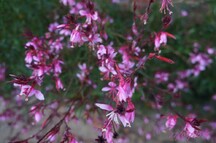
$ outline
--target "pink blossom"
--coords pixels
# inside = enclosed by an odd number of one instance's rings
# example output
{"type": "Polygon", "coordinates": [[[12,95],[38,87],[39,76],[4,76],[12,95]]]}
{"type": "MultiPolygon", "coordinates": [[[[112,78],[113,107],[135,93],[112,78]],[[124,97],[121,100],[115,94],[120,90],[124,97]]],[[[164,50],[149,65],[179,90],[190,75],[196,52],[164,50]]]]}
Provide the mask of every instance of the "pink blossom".
{"type": "Polygon", "coordinates": [[[45,72],[46,74],[50,73],[48,72],[50,69],[50,67],[45,65],[34,65],[33,67],[32,65],[33,71],[32,75],[35,76],[40,76],[38,77],[43,76],[44,76],[45,72]]]}
{"type": "Polygon", "coordinates": [[[132,88],[131,85],[131,80],[132,79],[128,78],[127,79],[121,78],[119,83],[117,96],[120,102],[121,101],[126,101],[127,98],[131,98],[133,94],[132,88]]]}
{"type": "Polygon", "coordinates": [[[185,127],[184,128],[185,133],[186,131],[187,136],[192,137],[190,138],[194,138],[198,137],[199,133],[198,129],[197,131],[193,126],[192,127],[190,123],[186,123],[185,127]]]}
{"type": "Polygon", "coordinates": [[[200,123],[205,122],[205,120],[198,120],[195,118],[188,118],[187,116],[186,120],[187,120],[186,124],[184,128],[184,131],[188,137],[193,138],[195,138],[199,136],[200,134],[200,123]]]}
{"type": "Polygon", "coordinates": [[[207,52],[209,55],[213,55],[215,53],[215,49],[211,48],[207,48],[207,52]]]}
{"type": "Polygon", "coordinates": [[[117,53],[116,53],[114,49],[111,45],[111,44],[107,46],[101,45],[99,45],[97,51],[97,58],[100,60],[101,64],[102,65],[113,66],[114,64],[114,59],[117,53]]]}
{"type": "Polygon", "coordinates": [[[106,91],[104,92],[109,91],[110,94],[113,95],[117,93],[117,88],[116,90],[117,85],[113,82],[110,82],[108,83],[109,87],[104,87],[103,86],[102,91],[106,91]]]}
{"type": "Polygon", "coordinates": [[[98,13],[96,11],[90,12],[88,12],[84,10],[80,10],[79,12],[81,16],[85,16],[86,18],[86,22],[89,26],[92,22],[93,19],[95,21],[98,20],[98,13]]]}
{"type": "Polygon", "coordinates": [[[174,115],[169,115],[168,117],[167,115],[167,120],[165,124],[166,126],[169,130],[173,129],[176,124],[178,116],[174,115]]]}
{"type": "Polygon", "coordinates": [[[83,3],[81,2],[76,2],[75,6],[74,4],[73,7],[72,6],[69,12],[71,14],[79,14],[79,12],[82,8],[83,10],[83,3]]]}
{"type": "Polygon", "coordinates": [[[58,24],[59,25],[56,21],[55,23],[51,23],[48,28],[49,32],[54,32],[57,28],[58,24]]]}
{"type": "Polygon", "coordinates": [[[49,42],[50,46],[50,48],[54,51],[58,52],[63,49],[63,47],[62,43],[61,43],[63,39],[61,38],[56,39],[55,41],[51,41],[49,42]]]}
{"type": "Polygon", "coordinates": [[[103,45],[99,45],[98,48],[97,53],[97,57],[98,59],[102,59],[103,57],[107,52],[107,48],[103,45]]]}
{"type": "Polygon", "coordinates": [[[33,61],[33,58],[32,51],[27,51],[26,53],[25,62],[29,64],[33,61]]]}
{"type": "Polygon", "coordinates": [[[57,76],[55,79],[56,88],[57,90],[64,89],[64,87],[61,81],[57,76]]]}
{"type": "Polygon", "coordinates": [[[165,72],[157,72],[155,75],[156,82],[159,83],[167,82],[169,78],[169,73],[165,72]]]}
{"type": "Polygon", "coordinates": [[[126,109],[127,113],[126,111],[126,117],[129,121],[130,122],[134,122],[135,114],[135,110],[134,112],[135,107],[130,98],[128,98],[127,101],[128,105],[126,109]]]}
{"type": "Polygon", "coordinates": [[[71,35],[71,31],[68,29],[61,29],[59,32],[60,35],[68,36],[71,35]]]}
{"type": "Polygon", "coordinates": [[[131,127],[129,119],[127,119],[127,117],[125,113],[128,112],[133,112],[131,111],[127,111],[124,106],[125,105],[121,104],[117,105],[116,109],[115,110],[112,106],[105,104],[96,103],[95,105],[104,110],[109,111],[111,112],[105,116],[109,117],[108,118],[109,123],[108,124],[112,121],[113,121],[117,124],[119,124],[119,120],[120,120],[124,127],[131,127]]]}
{"type": "Polygon", "coordinates": [[[28,85],[24,85],[16,84],[15,82],[14,86],[16,87],[20,87],[21,89],[21,90],[19,95],[23,96],[22,95],[26,96],[26,98],[27,100],[29,96],[30,97],[34,95],[35,95],[35,97],[39,100],[44,100],[44,96],[40,91],[33,88],[32,86],[28,85]]]}
{"type": "MultiPolygon", "coordinates": [[[[100,38],[100,34],[93,34],[95,35],[90,34],[88,38],[88,42],[89,41],[91,46],[93,46],[98,43],[101,43],[102,41],[101,36],[100,38]]],[[[86,39],[85,41],[87,41],[86,39]]]]}
{"type": "Polygon", "coordinates": [[[53,65],[54,73],[55,75],[59,75],[62,71],[62,67],[61,66],[64,62],[60,60],[57,59],[53,61],[53,65]]]}
{"type": "Polygon", "coordinates": [[[169,83],[168,85],[168,89],[172,91],[174,93],[175,93],[182,90],[186,90],[188,85],[187,82],[186,82],[182,80],[178,79],[174,82],[176,83],[169,83]]]}
{"type": "Polygon", "coordinates": [[[75,75],[79,78],[79,79],[81,82],[82,83],[86,83],[90,85],[92,84],[92,82],[89,78],[90,71],[92,68],[93,67],[87,68],[87,67],[85,63],[81,64],[79,64],[78,67],[80,68],[80,72],[75,75]]]}
{"type": "Polygon", "coordinates": [[[51,141],[49,142],[54,142],[56,139],[56,134],[50,134],[47,138],[47,140],[51,141]]]}
{"type": "Polygon", "coordinates": [[[70,37],[70,41],[71,41],[73,47],[74,42],[75,43],[82,43],[87,40],[84,39],[87,39],[79,29],[80,27],[80,25],[76,26],[76,27],[72,32],[70,37]]]}
{"type": "Polygon", "coordinates": [[[105,66],[107,67],[104,66],[100,66],[99,69],[103,74],[105,78],[109,78],[110,74],[115,75],[117,75],[117,73],[113,67],[109,65],[105,66]]]}
{"type": "Polygon", "coordinates": [[[160,44],[166,45],[167,41],[167,37],[169,37],[175,39],[176,39],[175,36],[167,32],[160,32],[156,34],[154,42],[156,52],[157,51],[158,51],[160,46],[162,45],[160,44]]]}
{"type": "Polygon", "coordinates": [[[30,111],[32,115],[33,113],[34,117],[34,118],[37,123],[40,122],[40,121],[42,117],[42,113],[41,113],[39,108],[36,106],[32,106],[30,111]]]}
{"type": "Polygon", "coordinates": [[[106,138],[107,143],[113,143],[113,135],[112,128],[111,124],[107,125],[102,131],[104,134],[105,140],[106,138]]]}

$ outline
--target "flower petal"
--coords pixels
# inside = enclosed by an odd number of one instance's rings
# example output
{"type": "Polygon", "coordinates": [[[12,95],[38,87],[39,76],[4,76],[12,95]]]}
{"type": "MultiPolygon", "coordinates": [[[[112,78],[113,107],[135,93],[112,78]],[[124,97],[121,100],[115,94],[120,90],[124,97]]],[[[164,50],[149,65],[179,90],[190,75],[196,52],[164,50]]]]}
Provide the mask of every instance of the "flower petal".
{"type": "Polygon", "coordinates": [[[43,94],[38,90],[35,90],[35,97],[40,100],[44,100],[45,99],[43,94]]]}
{"type": "Polygon", "coordinates": [[[113,110],[112,106],[105,104],[96,103],[95,105],[104,110],[111,111],[113,110]]]}
{"type": "Polygon", "coordinates": [[[110,87],[106,87],[102,88],[102,91],[106,91],[104,92],[109,91],[110,91],[110,87]]]}

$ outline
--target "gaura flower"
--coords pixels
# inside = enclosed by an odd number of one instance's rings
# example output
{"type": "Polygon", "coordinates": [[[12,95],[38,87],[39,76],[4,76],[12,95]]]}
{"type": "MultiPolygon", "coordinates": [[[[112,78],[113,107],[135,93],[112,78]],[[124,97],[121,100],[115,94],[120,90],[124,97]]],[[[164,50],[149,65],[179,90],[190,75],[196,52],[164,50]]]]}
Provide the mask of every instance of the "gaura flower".
{"type": "Polygon", "coordinates": [[[200,132],[200,124],[204,122],[206,122],[206,120],[199,120],[195,118],[186,118],[186,122],[187,121],[185,125],[184,129],[183,129],[188,137],[195,138],[199,136],[200,132]]]}
{"type": "Polygon", "coordinates": [[[178,116],[176,115],[169,115],[168,117],[167,115],[167,120],[165,124],[166,126],[169,130],[173,129],[176,124],[178,116]]]}
{"type": "Polygon", "coordinates": [[[131,104],[130,102],[127,108],[126,109],[123,103],[118,104],[116,108],[114,108],[111,106],[106,104],[96,103],[95,105],[100,108],[107,111],[109,111],[111,112],[106,115],[108,118],[108,122],[109,120],[108,125],[109,125],[111,121],[113,121],[117,124],[119,124],[119,120],[120,120],[124,127],[131,127],[130,122],[133,122],[134,118],[134,106],[131,101],[131,104]]]}

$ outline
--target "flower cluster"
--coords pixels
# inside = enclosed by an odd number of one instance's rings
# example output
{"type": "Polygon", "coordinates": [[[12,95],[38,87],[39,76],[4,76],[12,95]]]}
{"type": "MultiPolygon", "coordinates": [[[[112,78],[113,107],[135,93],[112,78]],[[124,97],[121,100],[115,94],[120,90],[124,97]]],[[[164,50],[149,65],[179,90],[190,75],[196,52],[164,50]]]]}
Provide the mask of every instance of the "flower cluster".
{"type": "MultiPolygon", "coordinates": [[[[144,13],[137,8],[136,1],[133,4],[133,21],[128,31],[123,35],[114,32],[108,28],[115,21],[109,16],[104,14],[100,7],[100,4],[89,0],[60,0],[61,4],[69,9],[69,13],[61,20],[57,14],[56,21],[50,24],[44,36],[38,37],[28,33],[25,35],[30,39],[25,45],[25,59],[26,67],[32,71],[30,76],[19,75],[21,76],[11,75],[13,79],[11,82],[19,89],[18,94],[20,98],[23,94],[27,102],[29,97],[34,96],[39,100],[46,100],[51,103],[47,103],[33,99],[29,113],[33,118],[33,124],[38,124],[42,122],[42,129],[29,138],[19,142],[27,142],[33,138],[38,140],[38,142],[55,142],[60,134],[61,136],[61,142],[78,143],[69,124],[72,121],[79,123],[80,113],[87,123],[93,126],[99,130],[99,134],[95,141],[99,143],[130,142],[124,137],[119,136],[119,129],[121,126],[126,127],[131,127],[135,119],[135,112],[140,117],[140,112],[136,112],[139,107],[133,100],[142,99],[138,102],[148,103],[140,105],[160,111],[164,104],[168,105],[170,113],[166,115],[162,115],[158,113],[152,118],[156,119],[157,126],[153,128],[153,132],[144,131],[140,126],[138,130],[139,135],[144,136],[146,141],[150,140],[158,133],[167,130],[173,130],[177,125],[178,120],[183,120],[184,124],[181,132],[190,138],[195,138],[202,135],[206,136],[210,134],[202,132],[200,126],[206,120],[199,120],[194,117],[185,117],[172,108],[184,105],[176,100],[179,95],[180,91],[186,91],[189,85],[187,78],[197,76],[209,66],[213,62],[211,58],[216,52],[214,49],[208,47],[206,51],[202,53],[198,52],[200,49],[195,46],[187,61],[191,68],[173,73],[165,70],[159,70],[154,73],[154,79],[150,78],[144,71],[149,69],[148,63],[157,61],[157,63],[174,64],[174,60],[163,55],[168,38],[177,39],[174,35],[168,32],[167,29],[170,25],[172,20],[170,6],[173,6],[172,0],[162,0],[160,11],[162,12],[162,19],[161,30],[154,32],[143,30],[147,28],[149,18],[151,11],[151,6],[155,1],[150,0],[144,13]],[[66,78],[67,89],[64,88],[60,75],[67,71],[62,66],[67,64],[65,55],[72,59],[75,66],[73,68],[78,69],[74,76],[66,78]],[[48,125],[52,125],[54,117],[60,119],[51,129],[47,130],[45,134],[41,135],[48,125]],[[53,79],[56,89],[54,92],[52,85],[44,86],[49,79],[53,79]],[[45,95],[49,93],[59,96],[52,101],[45,95]],[[79,61],[72,57],[79,52],[79,61]],[[166,123],[160,124],[160,120],[166,118],[166,123]],[[100,78],[95,78],[92,74],[96,74],[100,78]],[[61,126],[65,126],[65,130],[63,132],[61,126]],[[76,84],[80,88],[72,87],[76,84]],[[71,93],[71,87],[74,88],[71,93]],[[112,36],[116,36],[114,40],[112,36]]],[[[10,119],[14,112],[8,109],[4,114],[0,114],[0,120],[5,120],[10,119]]],[[[5,66],[0,66],[0,81],[4,78],[5,70],[5,66]]],[[[144,116],[144,125],[148,124],[150,119],[144,116]]],[[[19,98],[16,98],[18,106],[24,104],[19,98]]],[[[112,0],[112,3],[121,3],[121,0],[112,0]]]]}

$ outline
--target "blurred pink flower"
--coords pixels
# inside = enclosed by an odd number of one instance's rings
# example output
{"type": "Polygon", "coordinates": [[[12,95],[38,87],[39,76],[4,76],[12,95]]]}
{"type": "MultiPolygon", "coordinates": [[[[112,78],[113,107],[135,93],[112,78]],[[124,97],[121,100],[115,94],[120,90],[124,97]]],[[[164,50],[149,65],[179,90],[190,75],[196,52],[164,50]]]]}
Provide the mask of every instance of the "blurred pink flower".
{"type": "Polygon", "coordinates": [[[174,129],[174,127],[176,124],[178,116],[176,115],[169,115],[168,117],[167,115],[167,120],[165,124],[168,129],[171,130],[173,127],[174,129]]]}

